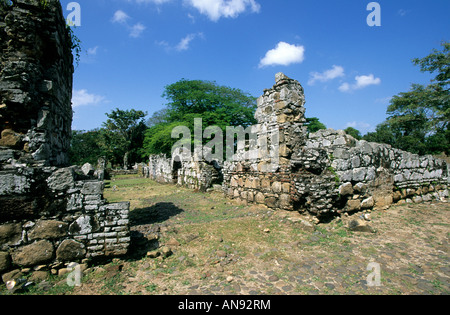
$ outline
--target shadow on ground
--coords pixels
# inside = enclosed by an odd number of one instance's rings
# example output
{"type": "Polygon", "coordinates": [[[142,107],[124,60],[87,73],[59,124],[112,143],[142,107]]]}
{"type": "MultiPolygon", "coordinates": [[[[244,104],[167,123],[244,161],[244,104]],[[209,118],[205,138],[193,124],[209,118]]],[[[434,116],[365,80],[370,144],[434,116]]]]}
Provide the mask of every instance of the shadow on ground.
{"type": "Polygon", "coordinates": [[[141,225],[156,224],[166,221],[172,217],[182,213],[184,210],[179,208],[172,203],[162,202],[163,203],[158,203],[150,207],[140,208],[134,210],[130,212],[130,227],[141,225]]]}
{"type": "Polygon", "coordinates": [[[145,256],[148,252],[160,248],[159,239],[159,231],[160,225],[171,218],[184,212],[184,210],[169,202],[162,202],[149,207],[135,209],[131,211],[129,216],[130,220],[131,234],[130,232],[131,240],[130,247],[127,256],[131,259],[138,260],[145,256]]]}

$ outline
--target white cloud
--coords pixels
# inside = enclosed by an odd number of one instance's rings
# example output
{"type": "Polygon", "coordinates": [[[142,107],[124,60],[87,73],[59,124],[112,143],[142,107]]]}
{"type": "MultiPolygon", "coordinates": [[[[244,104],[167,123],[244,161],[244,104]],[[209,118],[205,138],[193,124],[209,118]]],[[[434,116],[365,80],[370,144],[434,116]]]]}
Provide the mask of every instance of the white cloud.
{"type": "Polygon", "coordinates": [[[123,24],[127,22],[127,21],[130,17],[123,11],[121,10],[117,10],[114,14],[113,19],[112,17],[112,22],[115,23],[119,23],[123,24]]]}
{"type": "Polygon", "coordinates": [[[363,135],[369,132],[373,132],[375,129],[373,126],[366,122],[362,121],[355,121],[351,122],[347,122],[345,128],[351,127],[356,129],[360,131],[362,135],[363,135]]]}
{"type": "Polygon", "coordinates": [[[324,82],[332,80],[336,78],[343,77],[344,75],[344,68],[340,66],[333,65],[333,67],[332,68],[321,73],[317,72],[314,72],[310,73],[310,80],[308,81],[308,85],[312,85],[317,81],[324,82]]]}
{"type": "MultiPolygon", "coordinates": [[[[158,5],[170,2],[172,0],[135,0],[137,4],[138,3],[153,3],[158,5]]],[[[129,1],[131,0],[127,0],[129,1]]]]}
{"type": "Polygon", "coordinates": [[[399,15],[402,17],[406,16],[408,13],[408,11],[404,9],[400,9],[398,12],[398,16],[399,15]]]}
{"type": "Polygon", "coordinates": [[[142,33],[146,28],[142,23],[138,23],[134,25],[130,28],[130,37],[136,38],[140,37],[140,36],[142,33]]]}
{"type": "Polygon", "coordinates": [[[291,64],[298,63],[303,63],[305,50],[304,46],[300,46],[289,44],[285,42],[279,42],[275,48],[267,52],[264,58],[261,59],[259,66],[261,68],[267,66],[280,65],[287,66],[291,64]]]}
{"type": "Polygon", "coordinates": [[[130,18],[130,16],[123,11],[121,10],[117,10],[119,11],[116,11],[112,19],[113,24],[114,23],[118,23],[123,25],[127,28],[129,32],[129,36],[133,38],[138,38],[146,28],[142,23],[137,23],[131,26],[128,22],[130,18]]]}
{"type": "Polygon", "coordinates": [[[88,48],[87,53],[88,55],[92,56],[96,55],[98,50],[99,46],[94,46],[96,47],[88,48]]]}
{"type": "Polygon", "coordinates": [[[209,17],[209,19],[216,22],[222,17],[227,18],[236,18],[240,14],[244,12],[249,8],[252,13],[258,13],[260,10],[260,5],[254,0],[184,0],[184,3],[193,7],[203,14],[209,17]]]}
{"type": "Polygon", "coordinates": [[[190,47],[191,42],[197,38],[204,38],[204,34],[201,32],[197,33],[192,33],[187,35],[178,42],[178,44],[174,45],[168,44],[170,43],[164,40],[160,41],[155,41],[155,44],[159,46],[164,47],[166,51],[170,52],[171,51],[177,51],[179,52],[188,50],[190,47]]]}
{"type": "Polygon", "coordinates": [[[194,34],[189,34],[180,41],[175,48],[178,51],[184,51],[189,49],[189,46],[191,42],[192,41],[196,38],[199,37],[203,37],[203,33],[198,33],[194,34]]]}
{"type": "Polygon", "coordinates": [[[82,90],[74,90],[72,94],[72,107],[86,106],[89,105],[96,105],[104,101],[105,101],[105,97],[103,96],[87,93],[89,92],[85,89],[80,89],[82,90]]]}
{"type": "Polygon", "coordinates": [[[365,122],[360,122],[355,121],[351,122],[347,122],[346,127],[351,127],[356,129],[360,128],[361,129],[366,129],[371,127],[371,125],[365,122]]]}
{"type": "Polygon", "coordinates": [[[355,78],[355,82],[354,84],[344,83],[338,89],[342,92],[349,92],[360,89],[364,88],[371,85],[377,85],[381,84],[381,79],[379,78],[375,78],[373,74],[369,75],[356,76],[355,78]]]}

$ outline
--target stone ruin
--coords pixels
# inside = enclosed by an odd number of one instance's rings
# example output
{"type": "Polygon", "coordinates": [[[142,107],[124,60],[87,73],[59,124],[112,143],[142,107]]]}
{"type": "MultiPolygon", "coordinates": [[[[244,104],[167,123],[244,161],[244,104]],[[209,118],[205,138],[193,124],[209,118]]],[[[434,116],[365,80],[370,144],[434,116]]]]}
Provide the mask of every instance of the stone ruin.
{"type": "MultiPolygon", "coordinates": [[[[72,115],[71,102],[73,65],[72,44],[58,0],[17,0],[0,8],[0,274],[7,275],[23,268],[50,269],[56,272],[70,263],[119,256],[127,253],[130,243],[129,218],[129,203],[108,204],[103,197],[103,182],[89,170],[85,173],[77,167],[68,165],[72,115]]],[[[305,97],[301,84],[280,73],[276,75],[276,84],[259,98],[255,116],[259,123],[251,130],[257,135],[256,146],[276,152],[276,163],[272,163],[274,156],[252,155],[244,160],[245,152],[235,152],[236,159],[223,163],[152,156],[142,171],[146,176],[162,182],[183,185],[204,191],[221,183],[221,189],[228,197],[247,203],[259,203],[275,209],[293,210],[312,214],[320,218],[341,213],[384,207],[394,203],[419,202],[448,199],[448,166],[444,161],[430,156],[420,156],[392,148],[388,145],[358,141],[342,131],[324,130],[311,134],[307,133],[305,123],[305,97]]]]}
{"type": "Polygon", "coordinates": [[[70,145],[72,114],[71,102],[73,65],[72,43],[59,0],[40,1],[36,0],[14,0],[11,5],[0,5],[0,186],[0,275],[21,268],[39,267],[40,269],[56,271],[69,263],[118,256],[126,254],[130,243],[129,224],[129,203],[108,204],[103,197],[104,183],[96,177],[84,174],[78,167],[69,166],[68,150],[70,145]]]}
{"type": "Polygon", "coordinates": [[[430,155],[421,156],[393,148],[389,145],[357,140],[341,130],[328,129],[309,134],[305,125],[305,103],[304,90],[298,81],[289,78],[281,73],[277,73],[274,88],[265,90],[263,95],[258,98],[255,116],[258,122],[252,131],[257,134],[257,146],[274,146],[269,140],[273,134],[278,133],[277,164],[272,166],[270,155],[262,154],[245,157],[245,152],[235,152],[235,158],[216,167],[203,161],[180,162],[163,156],[151,156],[149,164],[144,171],[146,176],[161,182],[172,183],[205,190],[211,187],[211,177],[222,181],[222,190],[229,198],[248,203],[263,204],[270,208],[297,211],[323,219],[343,213],[387,207],[394,203],[416,203],[425,201],[444,200],[448,199],[449,169],[446,162],[430,155]]]}

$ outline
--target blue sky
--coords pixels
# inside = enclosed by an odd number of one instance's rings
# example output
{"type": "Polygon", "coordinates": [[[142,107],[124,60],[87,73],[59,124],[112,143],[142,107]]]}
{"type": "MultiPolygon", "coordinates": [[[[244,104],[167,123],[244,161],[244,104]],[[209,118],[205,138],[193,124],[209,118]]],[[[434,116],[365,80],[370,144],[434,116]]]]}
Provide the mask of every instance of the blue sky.
{"type": "MultiPolygon", "coordinates": [[[[351,126],[365,133],[386,119],[386,109],[392,96],[409,90],[412,83],[427,84],[433,76],[422,72],[410,62],[413,58],[426,56],[443,41],[450,39],[450,0],[394,0],[377,1],[381,9],[381,26],[368,26],[367,21],[369,0],[124,0],[78,0],[81,10],[81,25],[73,30],[82,42],[83,52],[74,76],[73,106],[74,110],[73,129],[88,130],[100,127],[109,112],[115,108],[144,110],[150,114],[163,108],[166,101],[162,96],[165,86],[183,79],[215,80],[218,84],[240,89],[256,97],[262,95],[263,89],[273,87],[276,72],[282,72],[301,83],[306,91],[306,117],[317,117],[330,128],[341,129],[351,126]]],[[[71,1],[61,0],[65,17],[73,11],[66,7],[71,1]]]]}

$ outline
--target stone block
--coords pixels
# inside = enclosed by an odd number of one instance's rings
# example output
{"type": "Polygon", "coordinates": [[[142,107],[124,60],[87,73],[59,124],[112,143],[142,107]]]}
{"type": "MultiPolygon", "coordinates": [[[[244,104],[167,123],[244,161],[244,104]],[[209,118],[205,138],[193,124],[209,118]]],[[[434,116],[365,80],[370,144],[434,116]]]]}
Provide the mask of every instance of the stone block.
{"type": "Polygon", "coordinates": [[[93,176],[95,171],[95,168],[89,163],[85,163],[81,168],[83,173],[85,174],[83,175],[89,176],[93,176]]]}
{"type": "Polygon", "coordinates": [[[11,264],[11,258],[8,252],[6,252],[0,251],[0,273],[4,272],[4,271],[8,270],[11,264]]]}
{"type": "Polygon", "coordinates": [[[5,196],[15,194],[15,195],[24,194],[30,190],[31,186],[30,178],[24,175],[15,174],[11,173],[0,174],[0,196],[5,196]]]}
{"type": "Polygon", "coordinates": [[[360,201],[356,199],[357,200],[348,200],[347,203],[347,211],[357,211],[361,209],[361,203],[360,201]]]}
{"type": "Polygon", "coordinates": [[[342,184],[339,189],[339,192],[341,196],[345,196],[352,195],[354,190],[353,191],[353,187],[350,181],[346,183],[342,184]]]}
{"type": "Polygon", "coordinates": [[[4,146],[14,148],[21,148],[21,145],[23,136],[15,132],[11,129],[6,129],[1,132],[0,146],[4,146]]]}
{"type": "Polygon", "coordinates": [[[276,208],[278,204],[278,202],[276,201],[278,201],[276,197],[272,196],[265,198],[265,204],[270,208],[276,208]]]}
{"type": "Polygon", "coordinates": [[[364,181],[366,174],[366,169],[364,168],[354,168],[352,172],[352,180],[355,182],[360,182],[364,181]]]}
{"type": "Polygon", "coordinates": [[[64,237],[68,235],[68,224],[64,222],[60,221],[52,220],[39,220],[33,228],[28,234],[29,240],[44,239],[55,239],[64,237]]]}
{"type": "Polygon", "coordinates": [[[0,246],[2,245],[6,245],[11,246],[18,245],[21,243],[23,235],[22,229],[22,225],[18,223],[9,223],[11,224],[6,224],[0,225],[0,246]]]}
{"type": "Polygon", "coordinates": [[[84,244],[81,243],[74,240],[68,239],[66,240],[65,240],[61,243],[56,251],[56,258],[61,261],[73,261],[78,260],[84,258],[86,254],[86,250],[84,244]]]}
{"type": "Polygon", "coordinates": [[[265,197],[263,193],[259,192],[258,192],[255,197],[255,201],[260,204],[266,203],[265,202],[265,197]]]}
{"type": "Polygon", "coordinates": [[[27,267],[48,263],[53,257],[54,253],[54,248],[52,243],[46,240],[42,240],[32,244],[24,246],[18,248],[12,252],[12,262],[16,265],[27,267]]]}
{"type": "Polygon", "coordinates": [[[290,187],[291,187],[290,183],[283,183],[282,186],[282,192],[285,193],[290,193],[290,187]]]}
{"type": "Polygon", "coordinates": [[[272,192],[277,193],[281,193],[282,189],[282,185],[281,182],[274,182],[272,185],[272,192]]]}
{"type": "Polygon", "coordinates": [[[63,168],[56,171],[47,179],[47,183],[49,188],[55,191],[64,191],[69,189],[74,188],[75,183],[74,178],[74,172],[72,168],[63,168]]]}
{"type": "Polygon", "coordinates": [[[292,200],[290,195],[288,194],[281,194],[279,200],[280,200],[279,204],[281,208],[285,209],[290,208],[292,204],[292,200]]]}
{"type": "Polygon", "coordinates": [[[364,199],[361,203],[361,209],[369,209],[373,208],[373,207],[375,203],[373,197],[368,197],[370,198],[364,199]]]}
{"type": "Polygon", "coordinates": [[[98,231],[100,227],[98,220],[94,217],[92,216],[85,215],[81,216],[71,224],[70,223],[69,230],[69,234],[72,235],[83,235],[93,233],[98,231]]]}
{"type": "Polygon", "coordinates": [[[81,191],[82,194],[87,195],[102,194],[103,192],[104,187],[103,182],[99,181],[89,181],[85,182],[81,191]]]}

